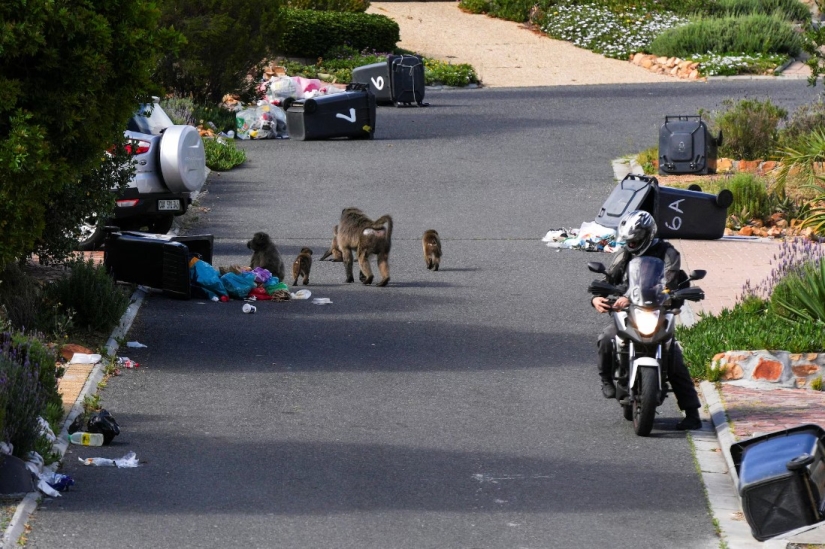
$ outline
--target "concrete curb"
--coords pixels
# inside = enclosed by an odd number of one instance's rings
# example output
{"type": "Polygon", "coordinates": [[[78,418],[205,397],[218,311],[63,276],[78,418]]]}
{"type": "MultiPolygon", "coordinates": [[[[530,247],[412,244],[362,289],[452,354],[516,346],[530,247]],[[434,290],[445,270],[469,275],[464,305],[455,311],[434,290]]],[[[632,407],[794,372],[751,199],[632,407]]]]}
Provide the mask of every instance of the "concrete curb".
{"type": "MultiPolygon", "coordinates": [[[[55,470],[64,455],[68,447],[68,428],[74,420],[83,410],[83,403],[86,396],[94,393],[98,385],[105,375],[102,361],[95,365],[72,408],[68,414],[54,445],[54,450],[60,453],[60,461],[52,466],[55,470]]],[[[0,549],[11,549],[17,546],[20,539],[24,532],[29,518],[36,509],[41,497],[40,492],[31,492],[24,497],[6,529],[0,542],[0,549]]],[[[115,356],[119,347],[118,340],[124,337],[130,328],[147,293],[143,288],[138,288],[131,296],[132,302],[120,320],[119,324],[113,331],[106,343],[106,351],[108,356],[115,356]]]]}

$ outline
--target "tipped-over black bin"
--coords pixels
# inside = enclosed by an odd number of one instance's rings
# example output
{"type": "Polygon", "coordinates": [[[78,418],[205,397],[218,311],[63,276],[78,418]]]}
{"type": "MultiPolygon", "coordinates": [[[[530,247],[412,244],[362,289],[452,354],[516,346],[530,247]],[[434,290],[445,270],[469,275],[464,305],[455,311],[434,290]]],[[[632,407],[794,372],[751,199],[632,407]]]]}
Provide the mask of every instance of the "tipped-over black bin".
{"type": "Polygon", "coordinates": [[[720,132],[717,138],[712,137],[705,123],[700,116],[666,116],[664,124],[660,127],[659,142],[659,175],[688,174],[709,174],[716,173],[717,157],[717,147],[721,144],[722,136],[720,132]]]}
{"type": "Polygon", "coordinates": [[[352,82],[363,84],[369,86],[369,90],[375,95],[376,100],[376,104],[382,105],[393,104],[390,68],[388,60],[359,67],[352,70],[352,82]]]}
{"type": "Polygon", "coordinates": [[[623,215],[634,210],[643,210],[652,214],[657,222],[658,236],[665,238],[672,238],[710,240],[721,238],[724,234],[728,208],[734,199],[730,190],[723,190],[717,195],[701,192],[696,185],[687,190],[660,186],[656,177],[633,174],[629,174],[616,186],[602,206],[595,220],[600,225],[615,229],[623,215]]]}
{"type": "Polygon", "coordinates": [[[372,139],[374,135],[376,106],[375,97],[363,84],[350,84],[344,92],[291,102],[286,112],[288,133],[292,139],[305,140],[316,140],[342,137],[356,139],[372,139]]]}
{"type": "Polygon", "coordinates": [[[823,498],[825,490],[825,449],[823,445],[824,429],[818,425],[808,424],[754,438],[731,445],[730,453],[739,476],[739,491],[745,516],[755,538],[762,541],[789,531],[821,521],[823,517],[823,498]]]}
{"type": "Polygon", "coordinates": [[[370,91],[375,95],[377,104],[398,106],[416,104],[420,106],[428,106],[424,101],[425,85],[423,60],[420,56],[406,54],[402,55],[388,55],[386,61],[365,65],[352,70],[352,82],[368,86],[370,91]]]}
{"type": "Polygon", "coordinates": [[[112,276],[117,280],[142,285],[161,290],[167,295],[178,298],[187,299],[191,298],[189,262],[192,255],[197,255],[206,262],[212,262],[213,235],[194,235],[184,236],[160,235],[135,231],[133,232],[110,232],[107,236],[104,247],[104,265],[112,276]]]}

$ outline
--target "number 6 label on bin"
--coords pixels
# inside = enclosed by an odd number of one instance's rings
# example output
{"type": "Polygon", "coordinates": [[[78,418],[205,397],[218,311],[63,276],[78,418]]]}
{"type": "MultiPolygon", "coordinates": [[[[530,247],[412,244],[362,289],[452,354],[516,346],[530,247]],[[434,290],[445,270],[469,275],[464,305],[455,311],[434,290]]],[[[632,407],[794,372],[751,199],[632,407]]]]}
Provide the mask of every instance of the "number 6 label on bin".
{"type": "Polygon", "coordinates": [[[375,88],[379,90],[382,90],[384,86],[384,80],[382,76],[378,76],[377,78],[373,77],[372,76],[371,81],[375,88]]]}
{"type": "Polygon", "coordinates": [[[346,120],[351,123],[355,123],[356,119],[356,112],[354,108],[350,108],[349,111],[349,117],[345,114],[341,113],[336,113],[336,118],[340,118],[346,120]]]}

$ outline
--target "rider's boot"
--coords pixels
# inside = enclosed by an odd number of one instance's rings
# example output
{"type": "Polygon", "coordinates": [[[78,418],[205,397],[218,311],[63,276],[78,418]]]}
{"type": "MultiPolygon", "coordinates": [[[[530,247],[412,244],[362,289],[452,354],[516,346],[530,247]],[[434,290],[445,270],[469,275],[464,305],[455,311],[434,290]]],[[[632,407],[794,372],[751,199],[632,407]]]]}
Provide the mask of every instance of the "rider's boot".
{"type": "Polygon", "coordinates": [[[702,422],[699,413],[698,408],[690,408],[685,410],[686,417],[676,425],[676,430],[696,430],[702,428],[702,422]]]}
{"type": "Polygon", "coordinates": [[[616,390],[615,385],[612,379],[608,377],[602,377],[601,381],[602,385],[602,392],[604,397],[610,399],[615,398],[616,394],[616,390]]]}

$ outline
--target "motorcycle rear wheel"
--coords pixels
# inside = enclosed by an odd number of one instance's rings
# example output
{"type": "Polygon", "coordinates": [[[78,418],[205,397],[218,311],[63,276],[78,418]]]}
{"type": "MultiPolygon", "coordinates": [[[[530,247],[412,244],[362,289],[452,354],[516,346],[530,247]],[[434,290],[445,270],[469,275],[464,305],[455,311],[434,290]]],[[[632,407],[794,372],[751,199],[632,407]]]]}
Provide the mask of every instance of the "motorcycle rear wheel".
{"type": "Polygon", "coordinates": [[[633,421],[635,433],[639,436],[648,436],[652,430],[653,424],[658,403],[658,377],[655,369],[647,367],[642,367],[639,371],[635,386],[635,398],[633,404],[633,421]]]}

